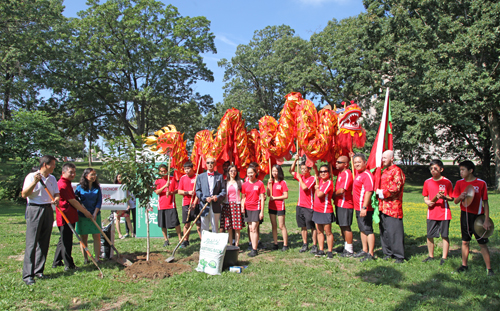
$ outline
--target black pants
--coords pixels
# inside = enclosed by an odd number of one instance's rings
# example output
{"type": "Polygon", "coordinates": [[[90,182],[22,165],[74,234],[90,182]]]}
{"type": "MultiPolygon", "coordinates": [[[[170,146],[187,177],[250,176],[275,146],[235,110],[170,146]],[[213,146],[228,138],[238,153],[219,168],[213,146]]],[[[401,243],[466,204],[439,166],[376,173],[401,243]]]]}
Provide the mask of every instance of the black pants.
{"type": "Polygon", "coordinates": [[[23,279],[33,278],[35,274],[43,273],[49,246],[54,218],[52,208],[50,204],[46,204],[41,206],[28,205],[26,211],[26,222],[27,226],[26,231],[26,244],[22,275],[23,279]]]}
{"type": "MultiPolygon", "coordinates": [[[[66,267],[71,268],[75,266],[72,256],[73,238],[73,233],[68,224],[64,224],[63,226],[58,227],[60,232],[60,237],[57,246],[53,263],[53,266],[58,266],[63,260],[66,267]]],[[[75,226],[74,222],[71,226],[75,226]]]]}
{"type": "Polygon", "coordinates": [[[383,251],[384,255],[391,256],[400,259],[404,259],[404,232],[403,219],[394,218],[384,214],[380,212],[380,221],[379,225],[381,241],[383,251]]]}
{"type": "MultiPolygon", "coordinates": [[[[132,223],[133,229],[133,233],[135,236],[136,232],[136,209],[134,208],[135,209],[130,209],[131,225],[132,223]]],[[[127,224],[125,225],[126,229],[126,233],[129,234],[130,234],[129,229],[127,224]]]]}

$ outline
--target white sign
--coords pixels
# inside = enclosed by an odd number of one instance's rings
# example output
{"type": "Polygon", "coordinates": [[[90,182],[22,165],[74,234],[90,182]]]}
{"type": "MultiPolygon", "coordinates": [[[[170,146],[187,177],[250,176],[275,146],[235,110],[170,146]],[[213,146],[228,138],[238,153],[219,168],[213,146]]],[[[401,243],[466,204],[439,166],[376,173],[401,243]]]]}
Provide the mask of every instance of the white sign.
{"type": "MultiPolygon", "coordinates": [[[[101,189],[102,193],[102,197],[103,201],[102,200],[101,210],[127,210],[127,201],[120,203],[113,203],[110,199],[118,200],[122,200],[126,198],[126,191],[122,189],[120,184],[100,184],[101,189]]],[[[75,191],[79,183],[72,183],[73,190],[75,191]]]]}

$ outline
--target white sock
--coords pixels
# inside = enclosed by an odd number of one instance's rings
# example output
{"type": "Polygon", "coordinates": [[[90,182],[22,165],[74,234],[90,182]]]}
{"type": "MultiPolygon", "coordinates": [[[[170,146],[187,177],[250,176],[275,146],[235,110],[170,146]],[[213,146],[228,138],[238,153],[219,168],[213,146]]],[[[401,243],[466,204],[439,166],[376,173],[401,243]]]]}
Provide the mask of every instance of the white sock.
{"type": "Polygon", "coordinates": [[[346,241],[345,243],[345,247],[344,245],[345,250],[352,253],[353,251],[353,244],[348,244],[346,241]]]}

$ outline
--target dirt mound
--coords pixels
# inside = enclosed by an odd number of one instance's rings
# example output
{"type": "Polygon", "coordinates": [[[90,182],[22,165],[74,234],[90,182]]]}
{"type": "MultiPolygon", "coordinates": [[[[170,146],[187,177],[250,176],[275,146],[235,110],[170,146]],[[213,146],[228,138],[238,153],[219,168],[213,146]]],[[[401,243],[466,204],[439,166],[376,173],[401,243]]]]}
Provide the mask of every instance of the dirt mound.
{"type": "Polygon", "coordinates": [[[184,258],[181,259],[176,262],[181,263],[189,263],[193,262],[198,263],[199,259],[199,254],[200,253],[196,252],[191,255],[191,256],[184,258]]]}
{"type": "Polygon", "coordinates": [[[125,273],[130,279],[134,280],[146,278],[149,279],[161,279],[192,270],[192,268],[188,265],[180,263],[168,263],[164,261],[165,257],[161,254],[155,253],[150,253],[150,261],[146,261],[146,254],[128,254],[123,256],[132,261],[136,261],[130,266],[124,269],[125,273]]]}

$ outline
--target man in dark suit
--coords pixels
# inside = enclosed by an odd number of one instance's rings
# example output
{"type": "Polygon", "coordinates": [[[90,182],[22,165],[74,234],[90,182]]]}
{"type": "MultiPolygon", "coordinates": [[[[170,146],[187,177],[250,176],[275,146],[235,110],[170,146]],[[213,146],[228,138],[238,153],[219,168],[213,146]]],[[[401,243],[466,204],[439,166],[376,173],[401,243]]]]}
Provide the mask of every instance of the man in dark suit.
{"type": "Polygon", "coordinates": [[[215,159],[209,156],[206,161],[207,171],[199,175],[196,184],[196,194],[200,201],[200,203],[203,207],[208,201],[209,205],[205,209],[201,216],[201,231],[205,230],[209,230],[210,222],[212,225],[212,232],[218,233],[220,215],[222,208],[221,206],[225,198],[226,194],[225,183],[222,174],[215,171],[215,159]]]}

